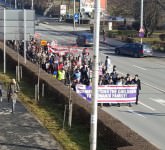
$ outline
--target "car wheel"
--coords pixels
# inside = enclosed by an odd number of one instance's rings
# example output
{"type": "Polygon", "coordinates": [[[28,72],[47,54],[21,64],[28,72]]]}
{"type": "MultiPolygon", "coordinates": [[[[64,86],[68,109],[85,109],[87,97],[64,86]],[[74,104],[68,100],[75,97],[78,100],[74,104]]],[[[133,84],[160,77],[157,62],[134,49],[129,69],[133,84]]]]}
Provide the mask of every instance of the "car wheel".
{"type": "Polygon", "coordinates": [[[115,50],[115,54],[118,55],[120,55],[120,50],[116,49],[118,50],[115,50]]]}

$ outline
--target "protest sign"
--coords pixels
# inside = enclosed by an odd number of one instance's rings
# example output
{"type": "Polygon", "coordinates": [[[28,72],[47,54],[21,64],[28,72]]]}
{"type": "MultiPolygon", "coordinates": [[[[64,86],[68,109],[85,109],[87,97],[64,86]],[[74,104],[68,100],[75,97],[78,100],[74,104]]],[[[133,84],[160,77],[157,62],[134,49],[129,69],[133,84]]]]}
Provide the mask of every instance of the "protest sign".
{"type": "MultiPolygon", "coordinates": [[[[98,89],[98,98],[97,102],[100,103],[132,103],[136,102],[136,96],[137,86],[135,85],[128,85],[118,86],[114,85],[108,86],[110,85],[106,85],[102,86],[99,86],[98,89]]],[[[91,102],[91,98],[92,88],[93,87],[89,86],[78,84],[76,87],[76,92],[82,97],[90,102],[91,102]]]]}

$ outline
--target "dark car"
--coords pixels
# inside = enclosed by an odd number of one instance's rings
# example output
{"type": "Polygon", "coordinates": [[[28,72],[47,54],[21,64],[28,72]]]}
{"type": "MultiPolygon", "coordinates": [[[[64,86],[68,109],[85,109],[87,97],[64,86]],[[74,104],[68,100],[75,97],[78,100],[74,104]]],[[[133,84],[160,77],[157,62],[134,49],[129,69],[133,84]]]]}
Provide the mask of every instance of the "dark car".
{"type": "Polygon", "coordinates": [[[84,33],[79,35],[78,36],[76,40],[77,45],[80,46],[92,46],[93,44],[93,34],[88,33],[84,33]]]}
{"type": "Polygon", "coordinates": [[[152,56],[153,52],[151,45],[143,43],[144,44],[136,43],[129,43],[127,44],[126,44],[122,46],[115,48],[115,54],[119,55],[122,54],[129,55],[135,57],[141,57],[148,56],[152,56]]]}

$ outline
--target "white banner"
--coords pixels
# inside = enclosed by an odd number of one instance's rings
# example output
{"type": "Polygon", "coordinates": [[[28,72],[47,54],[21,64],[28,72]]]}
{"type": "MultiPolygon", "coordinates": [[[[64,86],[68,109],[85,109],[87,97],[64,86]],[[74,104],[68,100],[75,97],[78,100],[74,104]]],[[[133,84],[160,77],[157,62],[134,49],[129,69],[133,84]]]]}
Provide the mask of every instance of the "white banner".
{"type": "MultiPolygon", "coordinates": [[[[103,86],[99,86],[98,89],[98,98],[97,102],[100,103],[135,103],[136,101],[137,86],[135,85],[126,85],[122,86],[110,85],[105,85],[103,86]]],[[[93,87],[89,86],[78,84],[76,87],[76,93],[77,93],[82,97],[90,102],[91,100],[91,96],[92,88],[93,87]]]]}

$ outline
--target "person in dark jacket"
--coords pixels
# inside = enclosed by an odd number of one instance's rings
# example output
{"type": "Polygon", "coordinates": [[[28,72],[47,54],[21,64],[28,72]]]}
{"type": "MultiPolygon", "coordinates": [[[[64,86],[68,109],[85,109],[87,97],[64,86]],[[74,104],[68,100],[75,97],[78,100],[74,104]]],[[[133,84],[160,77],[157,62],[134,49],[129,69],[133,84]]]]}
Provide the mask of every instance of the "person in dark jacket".
{"type": "Polygon", "coordinates": [[[137,86],[136,100],[136,103],[134,104],[138,104],[139,90],[141,90],[141,83],[140,78],[139,80],[137,73],[132,81],[134,85],[135,83],[137,86]]]}

